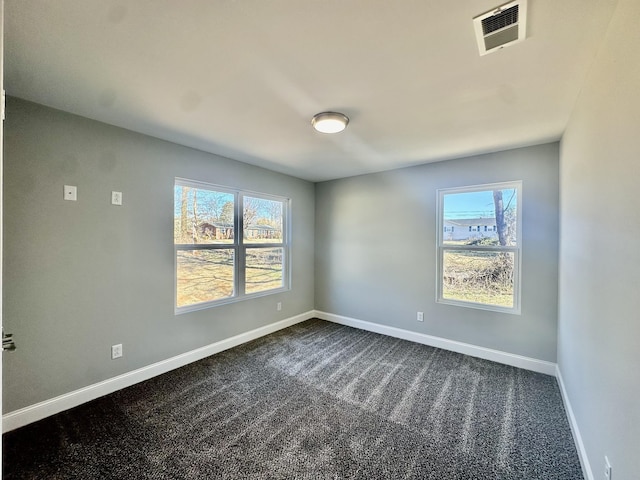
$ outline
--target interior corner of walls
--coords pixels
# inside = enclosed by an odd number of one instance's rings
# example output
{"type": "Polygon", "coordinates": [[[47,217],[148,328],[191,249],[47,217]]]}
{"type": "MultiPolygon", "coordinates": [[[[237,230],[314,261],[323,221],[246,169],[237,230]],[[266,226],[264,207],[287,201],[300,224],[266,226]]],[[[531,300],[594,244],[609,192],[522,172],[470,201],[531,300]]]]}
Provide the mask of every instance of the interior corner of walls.
{"type": "MultiPolygon", "coordinates": [[[[472,343],[553,362],[556,341],[558,233],[557,209],[558,195],[558,139],[548,143],[408,167],[398,170],[332,181],[317,187],[316,276],[316,308],[339,313],[358,313],[359,318],[374,319],[412,330],[425,331],[423,326],[411,323],[415,313],[407,314],[406,310],[425,310],[425,315],[436,314],[439,325],[431,331],[446,338],[460,338],[472,343]],[[437,243],[437,193],[439,189],[488,184],[521,180],[524,198],[522,204],[527,246],[522,249],[522,314],[517,320],[532,334],[523,341],[521,328],[503,328],[502,313],[497,313],[481,328],[472,319],[476,311],[469,309],[464,312],[438,306],[432,299],[436,289],[437,243]],[[413,235],[403,236],[403,249],[381,239],[380,232],[395,231],[412,231],[413,235]],[[367,212],[367,222],[353,222],[352,212],[367,212]],[[383,319],[382,311],[405,315],[397,321],[383,319]],[[370,263],[366,257],[379,259],[370,263]],[[362,254],[365,243],[367,255],[362,254]]],[[[485,319],[494,314],[480,313],[485,319]]]]}
{"type": "Polygon", "coordinates": [[[4,373],[5,384],[17,387],[5,389],[5,409],[13,411],[137,368],[170,355],[192,350],[204,344],[314,307],[313,264],[313,227],[314,187],[310,182],[253,166],[13,97],[8,103],[7,138],[5,161],[5,224],[12,226],[4,241],[5,255],[13,261],[9,279],[37,278],[40,294],[32,296],[33,282],[6,281],[5,316],[9,328],[18,318],[29,317],[29,328],[15,334],[28,335],[34,351],[46,352],[46,362],[41,355],[25,355],[22,362],[6,362],[4,373]],[[266,296],[178,318],[174,311],[175,266],[171,214],[176,176],[231,184],[242,181],[257,191],[290,198],[292,207],[291,290],[276,294],[285,307],[277,313],[275,297],[266,296]],[[111,363],[110,346],[125,341],[125,358],[111,363]],[[63,185],[77,186],[77,200],[72,202],[63,200],[63,185]],[[29,372],[36,372],[44,380],[20,389],[29,372]],[[111,204],[111,190],[122,191],[123,204],[116,207],[111,204]],[[228,314],[243,316],[236,322],[223,324],[214,320],[228,314]],[[27,230],[16,228],[28,216],[27,230]],[[63,370],[65,389],[56,380],[63,370]],[[47,224],[46,238],[37,231],[47,224]],[[64,265],[64,281],[60,275],[58,265],[64,265]],[[48,248],[56,251],[55,259],[47,254],[48,248]],[[144,329],[150,322],[161,328],[144,329]],[[92,262],[77,261],[89,256],[92,262]],[[73,328],[81,322],[86,328],[73,328]],[[67,347],[54,348],[60,342],[67,347]]]}
{"type": "Polygon", "coordinates": [[[358,319],[316,310],[315,315],[320,319],[368,331],[414,342],[433,347],[500,363],[507,365],[553,376],[557,375],[555,363],[515,354],[439,337],[358,319]]]}
{"type": "Polygon", "coordinates": [[[5,414],[2,418],[2,434],[83,404],[95,399],[160,375],[218,353],[270,334],[282,329],[287,328],[315,317],[315,311],[311,310],[205,346],[170,358],[79,389],[5,414]]]}
{"type": "Polygon", "coordinates": [[[556,370],[555,374],[565,409],[566,414],[568,419],[582,469],[586,480],[596,480],[592,471],[578,423],[574,413],[573,409],[566,386],[564,382],[560,365],[556,365],[556,370]]]}

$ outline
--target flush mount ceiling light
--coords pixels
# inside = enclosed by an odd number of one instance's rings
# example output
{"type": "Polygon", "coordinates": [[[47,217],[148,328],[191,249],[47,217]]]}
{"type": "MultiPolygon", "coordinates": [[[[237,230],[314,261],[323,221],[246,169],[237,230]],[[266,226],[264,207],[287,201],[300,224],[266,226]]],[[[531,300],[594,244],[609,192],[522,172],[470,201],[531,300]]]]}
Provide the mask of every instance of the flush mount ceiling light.
{"type": "Polygon", "coordinates": [[[322,112],[313,116],[311,122],[316,131],[323,133],[337,133],[344,130],[349,122],[349,118],[345,114],[334,112],[322,112]]]}

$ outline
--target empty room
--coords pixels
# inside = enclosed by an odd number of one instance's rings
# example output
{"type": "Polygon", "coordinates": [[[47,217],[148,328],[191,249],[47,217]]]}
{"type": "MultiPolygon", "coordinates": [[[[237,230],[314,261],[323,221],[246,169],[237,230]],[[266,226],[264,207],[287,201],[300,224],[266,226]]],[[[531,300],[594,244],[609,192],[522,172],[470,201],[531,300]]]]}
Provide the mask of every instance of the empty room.
{"type": "Polygon", "coordinates": [[[402,0],[5,0],[1,2],[3,107],[2,168],[2,479],[295,479],[640,480],[640,267],[640,195],[640,2],[636,0],[402,0]]]}

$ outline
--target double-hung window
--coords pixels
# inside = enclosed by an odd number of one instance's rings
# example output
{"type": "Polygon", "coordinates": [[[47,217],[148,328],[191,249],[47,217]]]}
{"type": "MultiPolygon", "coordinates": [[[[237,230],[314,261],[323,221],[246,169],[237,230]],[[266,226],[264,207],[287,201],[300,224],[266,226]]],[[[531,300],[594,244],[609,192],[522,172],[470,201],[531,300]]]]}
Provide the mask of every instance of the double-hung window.
{"type": "Polygon", "coordinates": [[[520,271],[522,240],[521,231],[521,209],[522,183],[518,181],[438,190],[437,289],[437,302],[511,313],[520,313],[520,271]]]}
{"type": "Polygon", "coordinates": [[[174,240],[176,269],[175,296],[176,314],[286,290],[289,288],[289,199],[177,178],[174,189],[174,240]]]}

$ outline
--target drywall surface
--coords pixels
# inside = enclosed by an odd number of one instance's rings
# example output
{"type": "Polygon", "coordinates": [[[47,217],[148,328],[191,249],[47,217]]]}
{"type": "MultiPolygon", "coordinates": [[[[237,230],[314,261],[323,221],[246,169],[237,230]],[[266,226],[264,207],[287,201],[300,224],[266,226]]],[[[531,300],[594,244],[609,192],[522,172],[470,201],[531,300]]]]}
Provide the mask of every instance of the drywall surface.
{"type": "Polygon", "coordinates": [[[551,362],[556,362],[558,224],[558,143],[544,145],[349,178],[316,184],[316,308],[321,311],[418,332],[551,362]],[[436,303],[436,189],[509,181],[522,180],[523,206],[522,315],[515,315],[436,303]],[[424,322],[416,322],[416,311],[424,311],[424,322]]]}
{"type": "Polygon", "coordinates": [[[608,33],[574,110],[561,144],[561,238],[560,261],[559,344],[558,363],[595,480],[603,477],[605,454],[610,459],[613,479],[634,479],[640,476],[640,372],[640,296],[638,290],[640,283],[640,198],[638,194],[638,181],[640,177],[640,31],[637,25],[640,14],[640,3],[636,0],[621,0],[612,19],[608,33]]]}
{"type": "Polygon", "coordinates": [[[314,305],[314,184],[16,99],[9,99],[5,125],[4,256],[4,325],[15,337],[19,349],[4,357],[4,405],[5,413],[24,407],[312,309],[314,305]],[[292,286],[291,291],[176,316],[174,309],[173,189],[175,176],[292,198],[292,286]],[[77,202],[63,200],[63,185],[77,185],[77,202]],[[123,343],[124,357],[111,361],[111,345],[123,343]],[[123,191],[123,206],[111,206],[111,191],[123,191]],[[276,301],[283,304],[282,311],[276,312],[276,301]]]}

